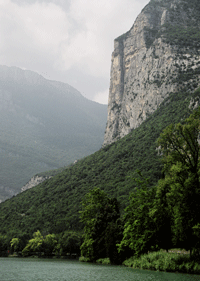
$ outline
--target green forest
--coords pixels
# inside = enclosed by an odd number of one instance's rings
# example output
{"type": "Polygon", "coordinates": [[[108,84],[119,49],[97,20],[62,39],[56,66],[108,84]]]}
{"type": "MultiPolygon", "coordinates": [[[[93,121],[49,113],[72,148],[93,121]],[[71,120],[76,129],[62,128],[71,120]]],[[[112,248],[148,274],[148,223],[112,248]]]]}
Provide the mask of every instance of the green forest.
{"type": "MultiPolygon", "coordinates": [[[[51,170],[37,175],[53,177],[34,187],[14,196],[0,204],[0,256],[68,258],[79,257],[79,261],[130,266],[134,268],[200,274],[200,109],[199,105],[200,99],[199,77],[200,73],[199,56],[200,37],[199,26],[199,16],[200,4],[199,0],[178,1],[176,7],[171,5],[171,1],[158,1],[152,0],[144,9],[144,13],[153,13],[151,28],[144,28],[144,38],[147,51],[151,48],[154,59],[158,58],[154,51],[157,38],[161,38],[165,44],[170,44],[176,55],[174,61],[174,70],[170,77],[155,77],[154,83],[160,88],[166,79],[167,83],[173,83],[176,90],[166,94],[166,98],[152,114],[139,126],[124,137],[109,145],[102,147],[94,153],[58,170],[51,170]],[[164,7],[169,8],[169,19],[158,30],[157,12],[164,7]]],[[[121,42],[130,35],[130,31],[115,39],[121,42]]],[[[66,145],[65,138],[62,138],[62,148],[66,145]]],[[[47,135],[45,139],[45,143],[51,140],[47,135]]],[[[77,138],[81,149],[83,143],[77,138]]],[[[61,131],[68,132],[62,126],[61,131]]],[[[83,126],[78,133],[82,134],[83,126]]],[[[57,133],[57,141],[61,137],[57,133]]],[[[92,134],[93,129],[89,126],[92,134]]]]}
{"type": "MultiPolygon", "coordinates": [[[[99,150],[95,153],[80,160],[41,184],[18,195],[0,204],[0,249],[2,255],[6,255],[10,252],[19,252],[25,256],[33,255],[58,256],[75,253],[82,256],[82,260],[93,261],[109,258],[110,263],[119,264],[133,256],[138,259],[146,253],[163,249],[179,248],[191,251],[191,258],[197,255],[199,230],[198,211],[198,188],[193,188],[198,182],[198,172],[199,166],[198,159],[199,147],[197,139],[199,128],[199,111],[191,115],[193,108],[189,107],[192,98],[194,102],[199,98],[200,88],[190,95],[183,91],[172,94],[161,105],[142,125],[120,140],[99,150]],[[173,150],[173,144],[182,148],[180,155],[173,150]],[[185,187],[187,201],[179,195],[185,187]],[[183,224],[186,215],[188,219],[188,225],[183,224]],[[180,198],[180,205],[174,205],[180,198]],[[190,135],[193,129],[195,134],[190,135]],[[186,153],[185,157],[181,153],[186,153]]],[[[195,264],[189,265],[194,269],[195,264]]],[[[133,265],[133,261],[128,261],[133,265]]]]}

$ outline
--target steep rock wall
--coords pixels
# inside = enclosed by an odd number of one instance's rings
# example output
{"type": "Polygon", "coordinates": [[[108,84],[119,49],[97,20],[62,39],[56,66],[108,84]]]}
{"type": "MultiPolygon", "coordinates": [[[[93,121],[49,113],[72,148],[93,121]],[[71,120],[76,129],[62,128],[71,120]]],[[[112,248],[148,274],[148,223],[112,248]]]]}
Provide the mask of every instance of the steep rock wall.
{"type": "Polygon", "coordinates": [[[199,52],[199,48],[200,36],[197,30],[200,25],[198,14],[200,7],[197,1],[193,0],[189,1],[185,0],[170,0],[166,1],[158,0],[151,0],[149,4],[144,8],[136,20],[131,30],[114,40],[114,50],[112,54],[111,73],[108,108],[108,113],[106,129],[104,139],[104,145],[109,144],[126,135],[133,129],[137,128],[150,114],[154,112],[165,99],[172,93],[174,93],[184,88],[189,93],[198,87],[200,75],[199,66],[200,61],[199,52]],[[187,35],[196,34],[186,42],[187,35]],[[180,79],[186,74],[187,79],[180,79]]]}

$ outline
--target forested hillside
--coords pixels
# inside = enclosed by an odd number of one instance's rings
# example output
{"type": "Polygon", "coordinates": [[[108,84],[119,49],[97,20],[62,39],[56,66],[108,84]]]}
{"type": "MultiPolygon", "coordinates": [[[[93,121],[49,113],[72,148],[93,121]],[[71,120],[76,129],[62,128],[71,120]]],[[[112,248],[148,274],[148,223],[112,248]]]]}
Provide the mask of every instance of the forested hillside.
{"type": "Polygon", "coordinates": [[[39,229],[43,234],[52,233],[61,233],[67,230],[82,230],[82,226],[79,220],[80,203],[84,195],[91,189],[98,187],[103,190],[111,197],[116,197],[120,202],[122,212],[128,203],[129,192],[133,191],[134,185],[132,178],[135,174],[136,169],[139,169],[145,177],[149,177],[151,186],[155,185],[161,177],[161,172],[162,166],[156,148],[156,140],[159,136],[161,132],[167,125],[178,122],[189,116],[200,97],[200,90],[195,91],[192,95],[188,94],[187,90],[183,90],[169,96],[153,114],[138,128],[134,130],[128,135],[116,142],[101,149],[95,153],[79,161],[51,179],[0,204],[0,225],[1,233],[7,235],[8,239],[15,237],[31,237],[33,233],[39,229]]]}
{"type": "MultiPolygon", "coordinates": [[[[134,254],[133,260],[127,262],[141,268],[134,258],[152,251],[163,249],[178,248],[194,251],[190,264],[183,268],[183,263],[177,258],[175,266],[171,260],[156,262],[155,269],[178,270],[185,272],[200,272],[199,264],[192,263],[196,257],[200,260],[199,187],[199,147],[200,113],[199,109],[200,101],[200,62],[199,49],[200,35],[198,30],[199,22],[199,0],[171,0],[167,1],[151,0],[138,17],[129,32],[117,38],[112,56],[111,79],[108,108],[108,116],[104,141],[104,145],[96,152],[72,163],[68,166],[56,171],[46,171],[42,175],[53,175],[53,177],[34,187],[23,192],[0,204],[0,250],[5,251],[15,247],[25,256],[40,253],[60,256],[75,251],[86,261],[95,261],[100,258],[110,258],[111,263],[119,263],[134,254]]],[[[48,124],[49,134],[44,137],[44,152],[53,138],[62,150],[65,145],[65,127],[59,124],[67,107],[63,105],[59,120],[55,121],[56,115],[52,115],[48,124]],[[51,124],[58,133],[51,135],[51,124]]],[[[79,133],[82,137],[86,128],[89,136],[95,132],[95,126],[84,127],[86,122],[82,120],[79,133]]],[[[55,148],[54,152],[60,160],[62,153],[55,148]]],[[[91,121],[97,110],[93,110],[87,120],[91,121]]],[[[84,146],[81,138],[77,138],[80,148],[84,146]]],[[[152,269],[149,260],[145,269],[152,269]]],[[[51,83],[60,89],[61,84],[51,83]]],[[[70,107],[68,112],[74,111],[70,107]]],[[[186,258],[181,260],[187,263],[186,258]]],[[[73,115],[76,121],[77,115],[73,115]]]]}

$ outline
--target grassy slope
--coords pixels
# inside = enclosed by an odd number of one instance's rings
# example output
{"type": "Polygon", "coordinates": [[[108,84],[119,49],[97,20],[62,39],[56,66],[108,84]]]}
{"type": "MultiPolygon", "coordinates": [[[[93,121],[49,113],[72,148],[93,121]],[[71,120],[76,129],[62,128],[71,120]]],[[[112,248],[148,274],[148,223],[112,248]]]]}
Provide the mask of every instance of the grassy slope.
{"type": "MultiPolygon", "coordinates": [[[[39,228],[44,233],[57,233],[73,229],[81,229],[78,213],[80,209],[80,202],[82,198],[89,190],[96,186],[102,188],[111,196],[117,197],[121,203],[122,210],[127,205],[129,192],[133,190],[134,186],[132,179],[136,169],[140,169],[145,176],[149,176],[153,186],[161,176],[161,165],[159,157],[157,155],[155,141],[161,132],[168,124],[177,122],[191,113],[188,107],[191,97],[188,93],[183,91],[170,96],[153,115],[140,126],[122,139],[112,144],[101,149],[95,153],[79,161],[51,179],[0,204],[0,228],[2,233],[6,233],[12,237],[24,233],[30,235],[39,228]]],[[[198,90],[193,96],[200,96],[198,90]]]]}

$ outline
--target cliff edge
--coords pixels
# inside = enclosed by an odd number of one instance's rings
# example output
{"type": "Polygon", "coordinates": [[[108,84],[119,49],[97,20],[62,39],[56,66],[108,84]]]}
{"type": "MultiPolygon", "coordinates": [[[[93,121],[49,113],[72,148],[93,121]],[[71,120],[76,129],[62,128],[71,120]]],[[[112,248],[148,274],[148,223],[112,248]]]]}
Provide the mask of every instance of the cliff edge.
{"type": "Polygon", "coordinates": [[[200,1],[194,0],[151,0],[147,6],[142,11],[129,31],[114,40],[114,50],[112,54],[110,86],[109,95],[107,124],[104,139],[104,146],[113,142],[126,135],[132,130],[136,128],[151,114],[156,110],[159,106],[169,95],[181,90],[188,91],[188,95],[192,92],[199,86],[200,70],[200,35],[199,31],[200,23],[200,1]]]}

